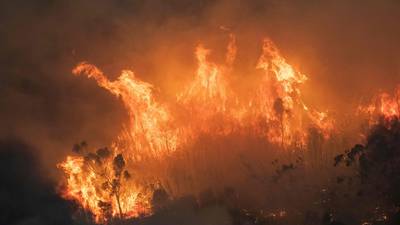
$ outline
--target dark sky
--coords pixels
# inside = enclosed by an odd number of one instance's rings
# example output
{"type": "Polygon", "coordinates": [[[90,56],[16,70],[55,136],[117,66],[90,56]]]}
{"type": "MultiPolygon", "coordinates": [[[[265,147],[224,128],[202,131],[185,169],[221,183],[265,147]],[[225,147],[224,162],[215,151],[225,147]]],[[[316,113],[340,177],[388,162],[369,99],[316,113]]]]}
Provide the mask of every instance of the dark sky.
{"type": "Polygon", "coordinates": [[[262,1],[236,0],[214,1],[152,0],[84,0],[80,1],[40,0],[35,1],[16,0],[0,2],[0,136],[4,138],[11,137],[23,140],[34,146],[47,166],[52,166],[65,157],[74,142],[85,140],[96,146],[107,145],[119,131],[126,116],[120,102],[93,82],[82,77],[74,77],[71,73],[72,67],[84,59],[96,65],[112,78],[116,77],[121,69],[133,69],[141,79],[155,84],[157,92],[170,99],[191,77],[196,67],[192,49],[201,41],[215,50],[215,55],[222,54],[227,40],[227,33],[218,27],[225,26],[237,35],[239,49],[235,75],[237,80],[251,79],[250,71],[254,68],[259,55],[262,38],[268,36],[277,44],[288,61],[310,77],[303,91],[309,102],[319,107],[350,112],[349,106],[363,97],[375,93],[379,90],[392,90],[400,80],[400,1],[394,0],[378,1],[366,0],[308,1],[270,0],[262,1]]]}

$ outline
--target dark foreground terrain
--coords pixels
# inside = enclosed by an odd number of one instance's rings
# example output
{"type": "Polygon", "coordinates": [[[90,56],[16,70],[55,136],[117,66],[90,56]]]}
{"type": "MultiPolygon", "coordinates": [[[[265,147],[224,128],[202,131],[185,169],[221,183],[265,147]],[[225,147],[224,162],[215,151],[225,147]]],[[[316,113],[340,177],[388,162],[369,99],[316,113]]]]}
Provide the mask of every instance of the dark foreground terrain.
{"type": "MultiPolygon", "coordinates": [[[[189,196],[178,199],[171,199],[166,192],[161,189],[154,192],[152,203],[154,214],[150,216],[126,220],[110,219],[108,224],[131,224],[150,225],[187,224],[244,225],[257,224],[274,225],[282,224],[289,225],[293,224],[316,225],[354,225],[358,224],[379,225],[400,225],[400,215],[399,211],[400,203],[400,171],[400,122],[396,119],[389,121],[385,120],[371,129],[369,135],[364,144],[359,144],[332,159],[332,168],[337,171],[327,183],[323,185],[323,189],[319,186],[306,188],[302,186],[303,174],[296,172],[297,167],[292,165],[283,165],[277,173],[283,177],[290,173],[291,180],[289,192],[271,193],[277,195],[283,196],[281,202],[270,202],[274,207],[280,205],[279,210],[275,210],[271,207],[267,209],[242,204],[241,197],[234,189],[228,187],[222,192],[205,191],[197,197],[189,196]],[[302,207],[298,207],[296,201],[302,201],[302,207]],[[304,195],[312,196],[304,200],[304,195]]],[[[8,139],[0,141],[0,172],[1,176],[0,193],[1,204],[0,223],[10,225],[18,224],[25,225],[48,224],[61,225],[94,224],[88,212],[84,212],[75,204],[62,199],[56,192],[56,185],[46,179],[46,173],[37,161],[34,154],[35,150],[29,146],[14,139],[8,139]]],[[[287,185],[275,177],[270,180],[277,185],[287,185]]]]}

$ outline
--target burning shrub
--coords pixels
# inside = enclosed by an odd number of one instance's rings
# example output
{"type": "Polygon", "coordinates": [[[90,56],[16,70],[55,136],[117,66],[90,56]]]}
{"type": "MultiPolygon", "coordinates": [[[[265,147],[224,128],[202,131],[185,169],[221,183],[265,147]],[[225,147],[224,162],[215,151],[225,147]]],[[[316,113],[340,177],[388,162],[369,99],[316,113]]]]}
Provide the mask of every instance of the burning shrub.
{"type": "Polygon", "coordinates": [[[101,148],[94,152],[88,150],[88,146],[85,141],[79,144],[75,144],[72,150],[80,156],[74,157],[70,157],[65,163],[58,165],[68,174],[68,180],[70,185],[64,194],[65,197],[80,201],[85,210],[90,210],[96,217],[96,221],[109,221],[113,216],[118,215],[121,219],[133,213],[137,213],[137,215],[146,211],[145,206],[139,205],[144,203],[140,199],[140,194],[132,190],[133,185],[129,183],[131,179],[131,175],[126,168],[126,163],[122,153],[113,153],[107,148],[101,148]],[[123,201],[120,199],[124,197],[123,201]],[[91,197],[88,199],[85,197],[91,197]]]}

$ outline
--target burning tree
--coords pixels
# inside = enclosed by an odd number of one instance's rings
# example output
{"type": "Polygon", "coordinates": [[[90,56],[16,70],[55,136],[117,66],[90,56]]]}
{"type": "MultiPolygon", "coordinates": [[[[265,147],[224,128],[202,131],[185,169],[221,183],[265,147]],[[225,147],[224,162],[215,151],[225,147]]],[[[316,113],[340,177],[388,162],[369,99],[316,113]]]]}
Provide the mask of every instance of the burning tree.
{"type": "MultiPolygon", "coordinates": [[[[107,148],[101,148],[93,152],[89,150],[86,142],[82,142],[74,145],[73,150],[78,156],[64,163],[59,165],[69,176],[68,180],[77,186],[70,186],[70,190],[67,190],[64,194],[66,198],[81,199],[85,209],[88,209],[95,213],[96,221],[104,220],[106,221],[117,214],[122,219],[131,212],[123,211],[123,205],[121,201],[122,191],[130,188],[126,187],[131,179],[131,175],[126,168],[126,161],[121,153],[114,153],[107,148]],[[86,186],[80,186],[87,182],[86,186]],[[93,203],[89,202],[92,198],[93,203]]],[[[133,193],[132,197],[137,197],[133,193]]]]}
{"type": "MultiPolygon", "coordinates": [[[[118,154],[113,158],[112,163],[112,169],[107,164],[107,160],[111,157],[111,153],[109,149],[105,147],[99,149],[94,153],[86,151],[87,144],[83,142],[74,146],[73,150],[77,153],[82,155],[84,159],[84,165],[87,169],[96,174],[99,178],[105,181],[101,183],[101,188],[111,196],[114,196],[117,204],[120,218],[122,218],[123,214],[120,201],[121,187],[125,181],[127,181],[131,176],[129,172],[125,168],[125,161],[122,154],[118,154]]],[[[104,215],[107,217],[112,217],[112,203],[99,200],[98,205],[102,210],[104,215]]]]}

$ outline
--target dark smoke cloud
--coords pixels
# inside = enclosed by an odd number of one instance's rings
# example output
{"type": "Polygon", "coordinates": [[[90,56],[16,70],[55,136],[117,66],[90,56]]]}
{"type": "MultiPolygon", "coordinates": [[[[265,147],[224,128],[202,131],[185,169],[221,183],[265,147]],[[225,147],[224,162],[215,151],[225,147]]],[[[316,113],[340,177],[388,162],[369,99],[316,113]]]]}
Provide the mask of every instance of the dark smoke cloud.
{"type": "Polygon", "coordinates": [[[47,172],[44,172],[37,161],[35,154],[35,149],[15,139],[0,139],[0,203],[0,224],[15,225],[65,225],[72,224],[71,214],[73,205],[64,200],[55,192],[54,185],[44,178],[47,172]]]}

